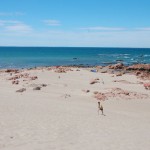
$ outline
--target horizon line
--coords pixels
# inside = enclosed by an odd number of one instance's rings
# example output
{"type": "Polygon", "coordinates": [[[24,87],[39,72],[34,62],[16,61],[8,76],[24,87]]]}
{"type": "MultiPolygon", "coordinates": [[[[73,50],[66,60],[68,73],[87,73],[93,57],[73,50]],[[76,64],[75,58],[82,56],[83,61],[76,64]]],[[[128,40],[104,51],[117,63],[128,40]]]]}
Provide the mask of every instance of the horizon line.
{"type": "Polygon", "coordinates": [[[113,47],[107,46],[109,47],[105,46],[107,47],[101,46],[103,47],[97,46],[0,46],[1,47],[16,47],[20,48],[18,47],[24,48],[22,47],[31,48],[43,48],[41,47],[48,48],[125,48],[132,49],[130,48],[135,49],[150,49],[150,47],[119,47],[115,46],[117,47],[113,47]]]}

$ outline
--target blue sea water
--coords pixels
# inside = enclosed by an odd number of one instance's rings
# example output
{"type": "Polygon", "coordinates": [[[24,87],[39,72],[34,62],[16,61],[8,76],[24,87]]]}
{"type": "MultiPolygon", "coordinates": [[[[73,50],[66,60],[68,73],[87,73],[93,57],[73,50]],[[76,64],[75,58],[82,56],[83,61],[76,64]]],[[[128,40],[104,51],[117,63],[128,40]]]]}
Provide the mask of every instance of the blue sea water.
{"type": "Polygon", "coordinates": [[[73,47],[0,47],[0,68],[28,68],[42,66],[64,65],[86,65],[84,66],[101,65],[114,64],[120,61],[122,61],[125,65],[129,65],[139,63],[149,63],[150,65],[150,48],[99,48],[73,47]]]}

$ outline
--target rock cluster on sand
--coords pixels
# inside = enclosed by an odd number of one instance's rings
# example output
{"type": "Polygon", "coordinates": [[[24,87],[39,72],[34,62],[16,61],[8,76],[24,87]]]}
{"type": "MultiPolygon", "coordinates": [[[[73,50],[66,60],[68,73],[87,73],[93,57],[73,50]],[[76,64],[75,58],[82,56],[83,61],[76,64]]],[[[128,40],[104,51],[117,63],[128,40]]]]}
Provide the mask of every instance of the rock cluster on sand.
{"type": "Polygon", "coordinates": [[[150,64],[138,64],[134,65],[127,67],[127,70],[141,70],[144,71],[142,70],[149,71],[150,71],[150,64]]]}
{"type": "Polygon", "coordinates": [[[105,100],[109,98],[113,98],[126,99],[144,99],[148,98],[148,95],[146,94],[142,94],[135,92],[124,90],[120,88],[113,88],[109,91],[104,93],[100,92],[94,92],[94,97],[99,100],[105,100]]]}
{"type": "Polygon", "coordinates": [[[19,80],[17,79],[22,79],[23,77],[23,81],[30,80],[35,80],[39,78],[36,76],[31,76],[27,73],[19,73],[18,75],[18,72],[15,76],[8,78],[8,80],[12,80],[12,84],[19,84],[19,80]]]}
{"type": "Polygon", "coordinates": [[[19,73],[19,70],[17,69],[8,69],[4,72],[9,73],[19,73]]]}
{"type": "Polygon", "coordinates": [[[71,69],[72,67],[58,66],[54,66],[56,67],[51,67],[47,68],[47,70],[56,72],[57,73],[65,73],[69,71],[74,71],[71,69]]]}

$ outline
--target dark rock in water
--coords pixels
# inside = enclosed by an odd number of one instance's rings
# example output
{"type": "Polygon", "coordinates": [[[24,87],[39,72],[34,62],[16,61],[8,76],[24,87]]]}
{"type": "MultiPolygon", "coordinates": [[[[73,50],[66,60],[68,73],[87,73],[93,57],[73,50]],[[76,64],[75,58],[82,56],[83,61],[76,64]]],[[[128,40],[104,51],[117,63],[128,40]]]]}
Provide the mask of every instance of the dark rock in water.
{"type": "Polygon", "coordinates": [[[27,88],[22,88],[16,91],[17,92],[21,92],[21,93],[27,90],[25,89],[27,88]]]}
{"type": "Polygon", "coordinates": [[[78,58],[73,58],[75,60],[78,58]]]}
{"type": "Polygon", "coordinates": [[[41,90],[41,87],[34,87],[33,90],[41,90]]]}

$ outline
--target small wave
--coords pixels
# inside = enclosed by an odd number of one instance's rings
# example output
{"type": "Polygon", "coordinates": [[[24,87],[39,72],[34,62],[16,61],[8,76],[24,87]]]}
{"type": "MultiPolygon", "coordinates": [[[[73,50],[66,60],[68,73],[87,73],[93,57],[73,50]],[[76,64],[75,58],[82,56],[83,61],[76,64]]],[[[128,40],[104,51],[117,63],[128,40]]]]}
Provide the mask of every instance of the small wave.
{"type": "Polygon", "coordinates": [[[129,58],[131,57],[125,56],[123,57],[125,58],[129,58]]]}
{"type": "Polygon", "coordinates": [[[150,57],[150,55],[144,55],[144,57],[150,57]]]}

